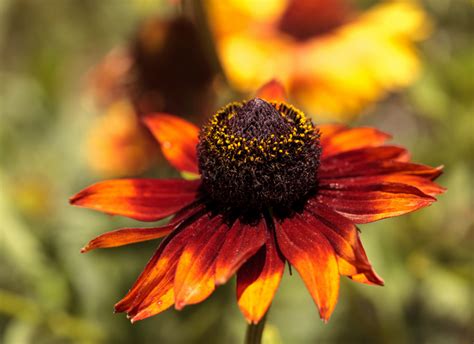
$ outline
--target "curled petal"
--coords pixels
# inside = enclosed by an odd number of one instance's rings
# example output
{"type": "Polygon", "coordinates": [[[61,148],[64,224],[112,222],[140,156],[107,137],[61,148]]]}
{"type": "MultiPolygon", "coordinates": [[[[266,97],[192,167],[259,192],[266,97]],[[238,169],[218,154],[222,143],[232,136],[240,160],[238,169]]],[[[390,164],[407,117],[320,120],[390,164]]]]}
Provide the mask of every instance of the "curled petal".
{"type": "Polygon", "coordinates": [[[359,127],[361,128],[356,128],[337,131],[331,135],[325,137],[321,134],[322,158],[330,157],[329,156],[352,150],[367,147],[373,147],[382,145],[387,140],[391,138],[391,136],[376,129],[365,127],[359,127]]]}
{"type": "Polygon", "coordinates": [[[353,222],[324,205],[312,199],[308,203],[305,219],[310,223],[326,237],[332,245],[337,255],[337,260],[340,274],[349,276],[349,277],[362,283],[383,285],[383,281],[374,271],[368,259],[360,240],[359,233],[353,222]]]}
{"type": "Polygon", "coordinates": [[[177,169],[184,172],[189,172],[195,174],[199,174],[197,162],[196,147],[198,143],[198,139],[199,129],[191,123],[175,116],[159,113],[161,114],[153,114],[145,116],[143,120],[146,125],[160,144],[163,154],[172,165],[177,169]]]}
{"type": "Polygon", "coordinates": [[[283,86],[279,81],[275,80],[271,80],[260,88],[256,93],[256,97],[268,101],[286,101],[286,94],[285,90],[283,86]]]}
{"type": "Polygon", "coordinates": [[[259,248],[263,246],[267,237],[267,230],[263,220],[260,220],[259,224],[255,226],[243,223],[239,220],[237,220],[226,234],[225,240],[222,246],[216,261],[215,276],[216,284],[225,284],[239,268],[246,261],[257,252],[259,248]]]}
{"type": "Polygon", "coordinates": [[[81,191],[70,199],[71,204],[96,210],[113,215],[120,215],[143,221],[155,221],[173,214],[191,202],[196,198],[196,193],[199,186],[199,181],[189,181],[178,179],[117,179],[97,183],[81,191]]]}
{"type": "Polygon", "coordinates": [[[335,184],[327,185],[319,190],[317,198],[319,202],[324,204],[356,223],[366,223],[371,222],[385,218],[397,216],[414,211],[427,206],[437,200],[412,186],[396,183],[379,183],[381,184],[357,185],[349,185],[335,184]]]}
{"type": "MultiPolygon", "coordinates": [[[[174,291],[169,285],[174,279],[177,263],[186,244],[192,239],[195,232],[208,225],[211,221],[208,215],[203,215],[194,222],[188,225],[181,227],[174,231],[163,240],[155,253],[142,272],[133,286],[124,298],[115,305],[116,312],[127,312],[132,319],[137,315],[146,309],[154,302],[156,307],[161,301],[161,306],[152,309],[161,311],[171,306],[174,302],[174,291]],[[165,304],[163,298],[168,300],[164,309],[165,304]],[[164,284],[167,288],[162,288],[164,284]],[[169,304],[171,298],[173,302],[169,304]]],[[[158,313],[146,311],[147,316],[151,316],[158,313]]]]}
{"type": "Polygon", "coordinates": [[[215,289],[215,263],[220,249],[224,241],[226,233],[228,230],[228,225],[224,223],[221,217],[219,216],[210,221],[207,226],[198,229],[194,232],[193,236],[186,245],[180,257],[176,270],[174,283],[175,301],[175,309],[181,309],[187,305],[201,302],[209,296],[215,289]]]}
{"type": "Polygon", "coordinates": [[[300,215],[295,213],[294,217],[286,219],[280,224],[278,224],[276,229],[278,244],[283,254],[296,269],[301,276],[313,299],[318,307],[321,318],[326,322],[331,315],[337,302],[339,289],[339,274],[336,254],[331,244],[324,235],[319,232],[300,215]]]}
{"type": "Polygon", "coordinates": [[[239,308],[249,323],[258,323],[265,314],[270,306],[281,280],[284,270],[284,261],[277,251],[275,242],[271,233],[267,232],[267,243],[237,271],[237,296],[239,308]]]}
{"type": "Polygon", "coordinates": [[[357,282],[372,285],[376,285],[383,286],[384,282],[382,278],[376,273],[368,261],[368,259],[362,244],[360,240],[359,234],[357,232],[357,241],[356,250],[359,261],[365,261],[369,264],[363,265],[358,264],[355,262],[350,262],[341,257],[338,257],[338,261],[339,271],[341,275],[345,275],[357,282]]]}

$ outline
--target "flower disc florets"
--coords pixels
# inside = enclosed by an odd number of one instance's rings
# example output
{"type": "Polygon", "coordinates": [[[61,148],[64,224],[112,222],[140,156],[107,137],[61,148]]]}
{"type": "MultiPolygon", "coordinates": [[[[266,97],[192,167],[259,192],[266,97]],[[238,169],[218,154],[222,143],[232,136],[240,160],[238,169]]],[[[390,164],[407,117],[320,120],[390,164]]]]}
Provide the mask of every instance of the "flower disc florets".
{"type": "Polygon", "coordinates": [[[230,104],[218,111],[201,131],[198,152],[199,167],[202,178],[202,191],[206,197],[217,204],[234,210],[239,209],[245,211],[260,211],[266,208],[277,210],[285,210],[302,201],[317,188],[316,176],[320,156],[319,133],[304,113],[290,105],[280,102],[269,102],[256,98],[246,102],[230,104]]]}

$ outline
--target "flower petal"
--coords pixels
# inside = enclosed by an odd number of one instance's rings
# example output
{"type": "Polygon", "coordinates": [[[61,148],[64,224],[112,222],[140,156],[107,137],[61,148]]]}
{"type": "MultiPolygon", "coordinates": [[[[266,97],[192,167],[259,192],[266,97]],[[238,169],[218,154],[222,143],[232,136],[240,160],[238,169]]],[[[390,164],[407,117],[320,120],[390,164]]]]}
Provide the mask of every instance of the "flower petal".
{"type": "Polygon", "coordinates": [[[326,166],[326,164],[322,163],[318,172],[318,177],[321,179],[345,178],[363,176],[374,176],[390,174],[394,174],[415,175],[433,180],[442,173],[442,166],[438,167],[433,167],[424,165],[393,160],[381,160],[379,161],[360,161],[349,164],[331,165],[326,166]]]}
{"type": "Polygon", "coordinates": [[[199,129],[193,124],[178,117],[167,114],[160,113],[148,115],[143,118],[144,122],[160,144],[163,154],[174,167],[181,171],[199,174],[197,162],[196,147],[198,143],[198,139],[199,129]]]}
{"type": "Polygon", "coordinates": [[[186,245],[181,255],[176,269],[176,273],[174,282],[175,302],[175,308],[179,310],[190,304],[198,303],[204,300],[214,291],[215,287],[214,274],[215,276],[215,262],[228,230],[228,226],[223,220],[221,216],[217,216],[204,227],[197,229],[186,245]]]}
{"type": "Polygon", "coordinates": [[[239,308],[249,323],[258,323],[265,314],[270,306],[281,280],[284,270],[284,261],[277,251],[275,242],[272,234],[267,231],[267,241],[264,247],[263,247],[238,270],[237,277],[237,296],[239,308]]]}
{"type": "Polygon", "coordinates": [[[175,225],[167,225],[160,227],[138,228],[123,228],[105,233],[93,239],[85,246],[81,249],[81,253],[85,253],[94,249],[101,248],[108,248],[121,246],[160,238],[170,233],[174,229],[175,225]]]}
{"type": "Polygon", "coordinates": [[[285,90],[283,86],[279,81],[275,80],[271,80],[260,88],[257,92],[255,97],[260,98],[267,101],[286,101],[286,94],[285,90]]]}
{"type": "Polygon", "coordinates": [[[397,183],[377,183],[379,184],[358,185],[330,184],[324,186],[320,185],[317,198],[318,201],[328,206],[356,223],[366,223],[371,222],[385,218],[397,216],[420,209],[433,203],[436,199],[411,186],[397,183]]]}
{"type": "Polygon", "coordinates": [[[256,225],[247,224],[243,223],[239,220],[237,220],[226,234],[225,240],[222,246],[216,261],[215,274],[215,278],[216,284],[225,284],[239,268],[246,261],[252,256],[264,245],[267,238],[266,234],[267,230],[263,220],[262,220],[256,225]]]}
{"type": "MultiPolygon", "coordinates": [[[[160,297],[165,297],[169,301],[170,296],[168,288],[160,288],[164,284],[169,287],[170,281],[174,281],[175,270],[181,254],[186,244],[193,236],[195,232],[208,225],[210,220],[208,215],[203,215],[194,222],[188,225],[178,228],[163,240],[155,253],[133,286],[124,298],[115,305],[116,312],[127,312],[132,317],[139,313],[152,303],[158,304],[163,301],[160,297]]],[[[173,295],[173,304],[174,302],[174,292],[173,295]]],[[[165,307],[169,307],[172,303],[165,307]]],[[[150,313],[148,316],[154,315],[150,313]]],[[[170,291],[173,292],[173,287],[170,291]]],[[[165,310],[160,307],[159,309],[165,310]]]]}
{"type": "Polygon", "coordinates": [[[387,140],[391,138],[391,136],[376,129],[367,127],[360,127],[345,130],[341,130],[331,135],[325,137],[321,135],[322,157],[323,159],[332,155],[356,149],[367,147],[373,147],[382,145],[387,140]]]}
{"type": "MultiPolygon", "coordinates": [[[[348,261],[338,256],[338,262],[339,270],[340,274],[345,275],[357,282],[372,285],[376,285],[383,286],[384,282],[382,278],[376,273],[369,263],[369,268],[363,267],[362,268],[360,264],[356,264],[348,261]]],[[[367,261],[368,264],[368,259],[362,244],[359,237],[359,235],[357,232],[357,255],[360,260],[367,261]]]]}
{"type": "Polygon", "coordinates": [[[326,322],[331,315],[337,302],[339,289],[339,274],[337,261],[335,252],[332,246],[328,240],[312,226],[299,214],[295,214],[292,218],[287,218],[280,224],[278,224],[276,229],[278,244],[283,254],[296,269],[299,273],[318,307],[321,318],[326,322]]]}
{"type": "Polygon", "coordinates": [[[447,190],[429,179],[413,175],[408,175],[397,173],[392,174],[371,176],[363,176],[334,179],[324,179],[320,181],[320,186],[323,188],[334,188],[336,189],[341,186],[366,186],[376,184],[390,184],[394,183],[407,185],[416,188],[425,194],[433,197],[444,192],[447,190]]]}
{"type": "Polygon", "coordinates": [[[336,169],[340,167],[362,162],[367,163],[375,161],[389,160],[408,161],[409,157],[408,151],[402,147],[387,145],[386,146],[372,147],[367,147],[348,151],[326,157],[323,160],[325,170],[336,169]]]}
{"type": "Polygon", "coordinates": [[[325,140],[329,139],[329,137],[339,132],[347,129],[347,126],[342,124],[338,124],[334,123],[335,124],[320,124],[316,126],[319,130],[321,136],[321,140],[325,140]]]}
{"type": "Polygon", "coordinates": [[[178,179],[117,179],[100,182],[89,187],[81,191],[70,199],[70,203],[74,205],[93,209],[114,215],[120,215],[143,221],[155,221],[173,214],[196,199],[196,193],[200,183],[199,181],[189,181],[178,179]]]}
{"type": "Polygon", "coordinates": [[[195,205],[184,209],[173,218],[169,224],[160,227],[140,228],[124,228],[102,234],[90,241],[86,246],[81,249],[81,254],[98,248],[108,248],[121,246],[129,244],[141,242],[160,238],[168,234],[183,223],[183,222],[188,220],[194,215],[203,209],[202,206],[195,205]]]}
{"type": "Polygon", "coordinates": [[[340,274],[349,276],[349,277],[362,283],[383,285],[383,281],[374,271],[367,257],[359,237],[359,233],[353,222],[313,199],[308,202],[307,210],[305,218],[314,224],[314,220],[320,221],[319,225],[315,224],[315,228],[325,235],[332,245],[337,255],[338,266],[340,274]],[[310,217],[308,213],[313,213],[310,217]]]}

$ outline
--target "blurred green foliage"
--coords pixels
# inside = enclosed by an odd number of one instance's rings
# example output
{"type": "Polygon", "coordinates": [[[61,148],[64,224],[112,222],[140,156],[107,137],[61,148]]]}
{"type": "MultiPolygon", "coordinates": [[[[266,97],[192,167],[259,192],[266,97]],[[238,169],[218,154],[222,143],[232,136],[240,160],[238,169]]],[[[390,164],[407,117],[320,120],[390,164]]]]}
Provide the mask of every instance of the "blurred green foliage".
{"type": "MultiPolygon", "coordinates": [[[[235,303],[234,282],[220,288],[209,300],[180,312],[170,310],[156,317],[131,325],[124,315],[112,315],[113,304],[124,295],[154,250],[154,242],[80,255],[79,250],[89,239],[106,230],[137,223],[70,207],[67,202],[69,196],[100,178],[90,172],[85,163],[82,145],[91,121],[99,112],[83,91],[85,73],[111,48],[127,40],[140,19],[158,10],[165,14],[173,13],[169,3],[147,1],[1,0],[0,5],[0,219],[0,342],[7,344],[42,343],[240,343],[246,327],[235,303]]],[[[322,324],[313,303],[297,275],[285,275],[270,313],[265,339],[269,343],[468,343],[473,341],[473,243],[474,235],[472,201],[474,85],[473,5],[469,0],[425,0],[424,5],[435,22],[435,32],[421,47],[425,69],[422,78],[406,92],[394,95],[375,107],[356,124],[373,125],[394,134],[395,142],[411,149],[415,161],[434,165],[445,164],[445,172],[439,182],[450,190],[432,207],[411,215],[362,226],[362,237],[373,265],[386,282],[384,288],[364,286],[343,279],[339,304],[329,324],[322,324]]]]}

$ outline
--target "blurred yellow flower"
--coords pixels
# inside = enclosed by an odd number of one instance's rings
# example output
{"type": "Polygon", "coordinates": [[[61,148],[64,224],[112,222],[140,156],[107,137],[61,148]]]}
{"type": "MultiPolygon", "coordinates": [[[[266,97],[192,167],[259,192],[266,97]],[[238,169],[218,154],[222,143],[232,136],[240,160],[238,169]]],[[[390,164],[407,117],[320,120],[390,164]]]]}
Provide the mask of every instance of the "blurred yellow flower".
{"type": "Polygon", "coordinates": [[[360,13],[347,1],[300,0],[230,1],[208,0],[207,9],[223,68],[232,86],[241,91],[251,92],[255,86],[276,77],[284,83],[294,101],[319,117],[346,120],[351,119],[366,106],[382,98],[389,92],[410,85],[417,77],[420,67],[420,63],[413,43],[426,37],[431,29],[426,15],[416,2],[407,0],[384,1],[360,13]]]}

